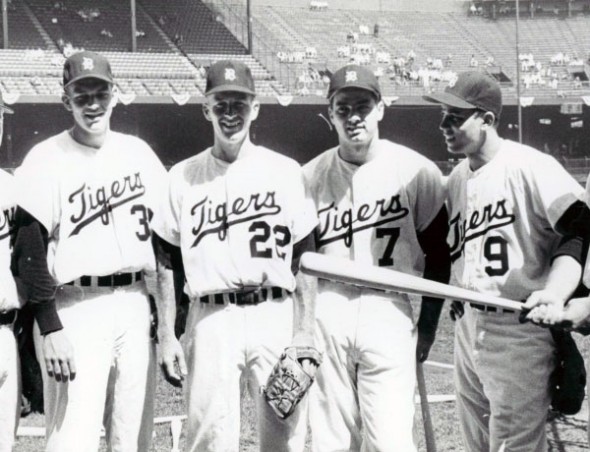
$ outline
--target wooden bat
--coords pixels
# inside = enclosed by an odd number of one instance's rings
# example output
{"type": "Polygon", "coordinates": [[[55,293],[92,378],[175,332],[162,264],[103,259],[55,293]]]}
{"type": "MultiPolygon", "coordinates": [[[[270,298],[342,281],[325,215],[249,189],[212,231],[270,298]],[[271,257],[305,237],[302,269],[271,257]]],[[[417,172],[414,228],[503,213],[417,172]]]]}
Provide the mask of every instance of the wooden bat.
{"type": "Polygon", "coordinates": [[[180,438],[182,427],[182,421],[177,418],[171,420],[170,425],[171,434],[172,438],[172,447],[171,452],[180,452],[179,445],[180,438]]]}
{"type": "Polygon", "coordinates": [[[455,300],[512,310],[518,312],[522,310],[523,303],[474,291],[429,280],[416,276],[385,268],[355,262],[345,258],[323,255],[318,253],[306,252],[301,257],[300,270],[309,275],[324,279],[386,291],[430,296],[438,298],[455,300]]]}
{"type": "Polygon", "coordinates": [[[428,396],[426,388],[422,363],[417,362],[416,372],[417,376],[417,383],[420,399],[420,403],[423,421],[426,449],[427,452],[436,452],[435,435],[429,408],[428,396]]]}

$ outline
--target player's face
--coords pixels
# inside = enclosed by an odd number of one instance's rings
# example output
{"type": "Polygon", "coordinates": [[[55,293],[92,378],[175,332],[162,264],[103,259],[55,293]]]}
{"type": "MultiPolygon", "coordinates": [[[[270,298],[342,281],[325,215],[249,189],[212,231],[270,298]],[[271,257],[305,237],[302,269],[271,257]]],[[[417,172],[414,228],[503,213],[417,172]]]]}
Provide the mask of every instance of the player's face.
{"type": "Polygon", "coordinates": [[[244,140],[248,133],[252,122],[257,118],[260,104],[253,96],[245,93],[229,91],[227,92],[220,92],[207,96],[207,103],[203,106],[205,117],[212,122],[216,139],[228,143],[240,143],[244,140]]]}
{"type": "Polygon", "coordinates": [[[75,127],[81,132],[92,135],[103,134],[108,130],[113,107],[115,103],[113,92],[113,86],[108,82],[92,78],[80,80],[67,87],[63,97],[65,108],[72,112],[75,123],[75,127]]]}
{"type": "Polygon", "coordinates": [[[482,129],[484,124],[483,111],[476,109],[461,109],[447,106],[443,106],[442,111],[442,119],[439,127],[443,134],[447,148],[450,153],[457,154],[459,153],[468,155],[478,151],[485,140],[485,134],[482,129]]]}
{"type": "Polygon", "coordinates": [[[343,144],[358,145],[369,144],[378,132],[378,125],[383,117],[384,110],[382,101],[377,101],[372,92],[359,88],[346,88],[336,93],[332,99],[329,114],[338,134],[340,143],[343,144]]]}

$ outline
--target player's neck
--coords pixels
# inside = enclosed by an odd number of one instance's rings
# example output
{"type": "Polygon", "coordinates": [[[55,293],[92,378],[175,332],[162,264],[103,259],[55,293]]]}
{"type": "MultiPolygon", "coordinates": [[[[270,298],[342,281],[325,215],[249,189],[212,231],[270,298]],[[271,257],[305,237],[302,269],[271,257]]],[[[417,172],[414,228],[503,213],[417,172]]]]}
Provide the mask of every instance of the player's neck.
{"type": "Polygon", "coordinates": [[[240,152],[244,146],[249,146],[251,143],[249,133],[247,133],[243,140],[234,143],[220,140],[216,136],[215,138],[213,147],[212,152],[213,156],[217,158],[226,162],[231,163],[238,159],[240,152]]]}
{"type": "Polygon", "coordinates": [[[85,146],[93,148],[98,149],[102,147],[106,140],[108,129],[102,133],[98,134],[91,134],[75,126],[68,130],[70,135],[76,142],[85,146]]]}
{"type": "Polygon", "coordinates": [[[358,144],[358,145],[345,142],[340,143],[338,152],[340,157],[345,161],[357,165],[361,165],[366,163],[374,158],[376,154],[379,140],[379,136],[375,135],[369,143],[358,144]]]}
{"type": "Polygon", "coordinates": [[[487,164],[496,156],[501,147],[502,139],[496,132],[492,133],[488,133],[483,144],[478,151],[467,156],[471,170],[475,171],[487,164]]]}

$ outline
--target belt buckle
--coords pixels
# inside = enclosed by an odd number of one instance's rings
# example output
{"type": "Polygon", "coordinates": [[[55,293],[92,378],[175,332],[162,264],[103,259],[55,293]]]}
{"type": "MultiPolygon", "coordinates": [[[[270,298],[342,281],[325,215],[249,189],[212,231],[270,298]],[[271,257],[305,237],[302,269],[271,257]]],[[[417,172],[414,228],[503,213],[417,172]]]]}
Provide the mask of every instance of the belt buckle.
{"type": "Polygon", "coordinates": [[[240,290],[241,291],[235,295],[237,295],[236,300],[241,300],[241,303],[236,304],[257,304],[261,301],[262,297],[263,286],[259,285],[243,285],[240,290]]]}

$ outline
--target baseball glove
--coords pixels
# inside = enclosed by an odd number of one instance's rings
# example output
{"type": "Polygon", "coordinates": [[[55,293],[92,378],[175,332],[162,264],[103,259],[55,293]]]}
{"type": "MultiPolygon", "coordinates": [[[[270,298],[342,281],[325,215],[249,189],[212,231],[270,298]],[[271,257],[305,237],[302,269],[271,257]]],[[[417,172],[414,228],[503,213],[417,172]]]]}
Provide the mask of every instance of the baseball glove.
{"type": "Polygon", "coordinates": [[[266,386],[261,386],[261,391],[266,401],[280,419],[285,419],[295,412],[296,407],[305,395],[315,379],[305,371],[300,364],[302,360],[309,359],[318,367],[321,363],[321,353],[313,347],[294,346],[286,348],[282,354],[278,362],[274,367],[267,381],[266,386]]]}

